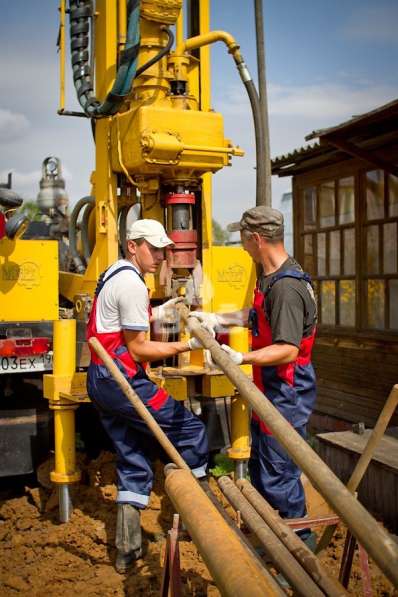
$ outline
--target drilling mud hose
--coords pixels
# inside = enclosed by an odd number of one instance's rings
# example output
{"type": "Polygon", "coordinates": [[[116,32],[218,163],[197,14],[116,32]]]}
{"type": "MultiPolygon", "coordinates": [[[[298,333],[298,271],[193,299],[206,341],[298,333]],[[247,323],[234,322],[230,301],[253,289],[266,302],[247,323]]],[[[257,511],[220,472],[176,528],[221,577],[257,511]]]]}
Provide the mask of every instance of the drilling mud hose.
{"type": "Polygon", "coordinates": [[[264,135],[264,129],[261,108],[258,93],[250,74],[243,60],[237,66],[242,81],[246,89],[249,99],[252,111],[255,134],[256,158],[256,206],[265,204],[266,195],[265,192],[267,184],[266,155],[266,141],[264,135]]]}
{"type": "MultiPolygon", "coordinates": [[[[87,206],[94,207],[95,198],[92,196],[87,196],[80,199],[73,208],[70,218],[69,225],[69,248],[73,263],[76,269],[77,273],[82,274],[85,270],[85,264],[83,261],[82,257],[79,253],[77,247],[77,220],[83,207],[87,206]]],[[[82,227],[81,227],[83,247],[85,251],[89,251],[88,230],[88,215],[85,221],[84,219],[84,230],[82,221],[82,227]]]]}
{"type": "Polygon", "coordinates": [[[183,305],[178,306],[179,311],[188,331],[199,340],[204,347],[210,351],[213,360],[224,372],[237,389],[240,394],[256,412],[259,417],[267,426],[277,440],[306,475],[314,486],[327,501],[332,508],[340,517],[383,572],[394,584],[398,586],[398,546],[387,531],[379,525],[376,521],[351,493],[324,462],[264,395],[230,358],[217,342],[199,323],[195,318],[189,318],[189,310],[183,305]]]}

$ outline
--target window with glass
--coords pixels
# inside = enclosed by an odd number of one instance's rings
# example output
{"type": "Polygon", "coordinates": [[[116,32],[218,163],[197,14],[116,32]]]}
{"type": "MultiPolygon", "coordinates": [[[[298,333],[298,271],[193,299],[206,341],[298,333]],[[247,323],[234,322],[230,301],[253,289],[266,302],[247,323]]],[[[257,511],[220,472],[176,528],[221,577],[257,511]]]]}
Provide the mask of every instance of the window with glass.
{"type": "Polygon", "coordinates": [[[377,169],[365,171],[361,171],[352,176],[329,179],[303,188],[301,194],[303,221],[301,232],[302,261],[304,269],[310,273],[314,281],[317,293],[320,328],[341,328],[398,333],[398,177],[377,169]],[[356,192],[361,192],[356,201],[356,192]]]}
{"type": "Polygon", "coordinates": [[[381,170],[371,170],[364,173],[364,180],[366,192],[366,210],[365,217],[362,227],[362,236],[366,239],[364,244],[366,256],[362,275],[365,294],[365,308],[364,327],[373,330],[384,330],[394,332],[398,332],[398,303],[397,299],[398,271],[398,178],[381,170]]]}
{"type": "Polygon", "coordinates": [[[304,253],[303,266],[317,283],[317,289],[319,320],[320,325],[353,328],[356,324],[356,312],[355,308],[357,291],[355,262],[356,258],[355,225],[354,177],[347,177],[322,181],[319,185],[303,188],[304,214],[304,226],[303,243],[304,253]]]}

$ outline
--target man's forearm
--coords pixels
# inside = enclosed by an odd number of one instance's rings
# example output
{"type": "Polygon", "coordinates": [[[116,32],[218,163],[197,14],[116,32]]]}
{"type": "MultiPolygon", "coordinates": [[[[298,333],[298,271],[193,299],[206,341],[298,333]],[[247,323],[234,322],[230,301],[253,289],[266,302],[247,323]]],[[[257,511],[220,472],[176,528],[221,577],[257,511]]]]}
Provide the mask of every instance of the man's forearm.
{"type": "Polygon", "coordinates": [[[251,364],[261,366],[273,366],[287,364],[296,360],[299,351],[297,347],[289,344],[273,344],[261,349],[243,354],[243,364],[251,364]]]}
{"type": "Polygon", "coordinates": [[[218,313],[216,314],[221,326],[236,326],[247,327],[248,323],[248,318],[250,309],[246,308],[239,311],[228,313],[218,313]]]}
{"type": "Polygon", "coordinates": [[[146,341],[137,346],[132,347],[128,345],[128,350],[133,358],[138,361],[153,361],[160,360],[191,350],[187,342],[168,342],[146,341]]]}

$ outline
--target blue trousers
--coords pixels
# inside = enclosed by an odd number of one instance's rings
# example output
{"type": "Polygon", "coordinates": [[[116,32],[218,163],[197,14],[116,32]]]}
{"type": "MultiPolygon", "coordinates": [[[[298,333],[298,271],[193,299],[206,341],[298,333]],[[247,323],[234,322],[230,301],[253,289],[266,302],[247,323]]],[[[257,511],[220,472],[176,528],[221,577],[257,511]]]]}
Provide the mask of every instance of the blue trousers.
{"type": "MultiPolygon", "coordinates": [[[[251,426],[252,443],[251,450],[251,457],[249,463],[249,470],[252,484],[274,509],[278,510],[281,518],[300,518],[306,515],[306,507],[304,490],[300,479],[301,471],[274,437],[263,432],[257,421],[252,421],[251,426]]],[[[305,425],[295,429],[302,437],[306,436],[305,425]]]]}
{"type": "MultiPolygon", "coordinates": [[[[141,509],[148,504],[153,480],[153,474],[151,463],[154,453],[158,451],[158,442],[104,366],[90,364],[87,376],[87,388],[89,397],[97,408],[103,425],[113,443],[117,456],[118,493],[117,503],[130,503],[141,509]]],[[[137,374],[132,378],[125,377],[152,415],[190,467],[195,475],[200,477],[205,475],[208,456],[208,443],[204,424],[180,403],[168,395],[156,403],[148,404],[159,391],[159,387],[150,380],[140,365],[137,374]]],[[[120,370],[125,374],[122,364],[116,362],[120,370]]]]}

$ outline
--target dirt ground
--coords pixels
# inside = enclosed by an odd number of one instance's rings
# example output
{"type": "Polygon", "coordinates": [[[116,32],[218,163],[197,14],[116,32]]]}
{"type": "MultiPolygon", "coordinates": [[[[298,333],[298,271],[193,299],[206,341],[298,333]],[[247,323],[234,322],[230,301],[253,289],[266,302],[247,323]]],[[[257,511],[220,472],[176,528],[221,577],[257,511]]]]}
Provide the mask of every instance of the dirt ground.
{"type": "MultiPolygon", "coordinates": [[[[70,522],[63,524],[58,523],[57,498],[49,482],[49,471],[53,467],[50,460],[39,469],[40,487],[25,487],[23,495],[10,498],[10,492],[0,495],[0,596],[28,595],[32,597],[74,597],[80,594],[87,596],[154,596],[159,594],[161,584],[166,535],[172,524],[173,509],[162,489],[162,473],[159,465],[149,507],[143,513],[142,518],[145,540],[145,557],[136,563],[127,575],[118,574],[113,567],[115,556],[114,542],[116,514],[116,492],[113,454],[104,452],[97,459],[87,463],[82,459],[80,466],[83,472],[82,482],[72,490],[74,509],[70,522]]],[[[180,554],[184,595],[216,597],[219,593],[193,543],[183,539],[180,543],[180,554]]],[[[337,575],[344,538],[344,528],[339,528],[331,545],[322,560],[332,574],[337,575]]],[[[398,593],[371,562],[373,595],[398,595],[398,593]]],[[[356,553],[349,592],[354,595],[363,595],[360,569],[356,553]]],[[[307,491],[312,494],[313,516],[322,513],[323,503],[307,484],[307,491]]],[[[220,496],[215,480],[211,480],[211,488],[220,496]]]]}

